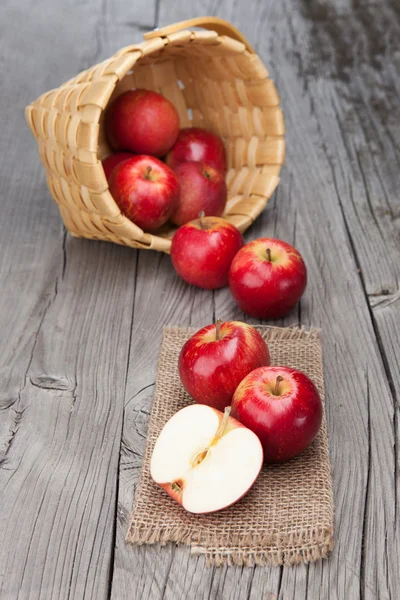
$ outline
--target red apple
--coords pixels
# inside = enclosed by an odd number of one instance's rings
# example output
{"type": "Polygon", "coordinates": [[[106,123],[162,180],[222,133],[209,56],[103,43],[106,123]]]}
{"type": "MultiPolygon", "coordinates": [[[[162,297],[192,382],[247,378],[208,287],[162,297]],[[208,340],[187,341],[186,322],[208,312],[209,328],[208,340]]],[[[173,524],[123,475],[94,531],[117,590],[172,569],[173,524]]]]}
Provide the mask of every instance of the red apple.
{"type": "Polygon", "coordinates": [[[127,150],[139,154],[149,154],[160,157],[166,154],[176,141],[179,131],[179,115],[172,103],[160,94],[147,89],[134,89],[126,92],[117,97],[107,109],[105,122],[108,139],[113,148],[119,150],[127,150]]]}
{"type": "Polygon", "coordinates": [[[111,176],[109,184],[110,191],[122,212],[137,225],[145,231],[153,231],[165,223],[176,208],[179,197],[179,183],[173,171],[166,165],[154,157],[142,155],[138,155],[126,160],[116,167],[111,176]]]}
{"type": "Polygon", "coordinates": [[[224,173],[227,171],[226,162],[226,151],[223,143],[220,137],[213,133],[201,128],[194,127],[181,129],[179,133],[178,138],[166,157],[166,161],[169,166],[174,169],[179,165],[185,162],[202,162],[224,173]]]}
{"type": "Polygon", "coordinates": [[[224,219],[217,217],[201,217],[179,228],[172,239],[171,252],[171,260],[176,271],[187,283],[206,289],[215,289],[227,285],[230,265],[234,256],[243,245],[243,237],[237,228],[224,219]]]}
{"type": "Polygon", "coordinates": [[[314,439],[320,428],[322,417],[322,405],[320,397],[314,384],[304,373],[287,367],[278,367],[274,366],[258,368],[245,377],[236,390],[232,402],[232,415],[247,427],[256,433],[263,445],[265,461],[271,463],[286,461],[296,456],[308,447],[314,439]]]}
{"type": "Polygon", "coordinates": [[[246,244],[236,255],[231,265],[229,276],[229,283],[232,295],[240,308],[243,312],[254,317],[265,319],[282,317],[289,313],[300,299],[305,289],[307,281],[307,273],[305,264],[299,252],[292,246],[280,240],[271,238],[261,238],[246,244]]]}
{"type": "Polygon", "coordinates": [[[214,512],[230,506],[246,494],[257,478],[263,463],[262,445],[256,435],[229,416],[230,408],[224,414],[208,406],[190,405],[180,410],[166,423],[156,442],[151,459],[150,470],[153,480],[189,512],[198,514],[214,512]]]}
{"type": "Polygon", "coordinates": [[[196,402],[222,410],[231,403],[232,397],[237,387],[244,377],[258,367],[270,364],[270,355],[267,345],[257,330],[253,327],[243,322],[233,321],[222,322],[218,320],[216,324],[206,326],[193,335],[183,346],[179,358],[179,374],[184,387],[196,402]]]}
{"type": "Polygon", "coordinates": [[[108,182],[113,171],[116,166],[125,160],[133,157],[132,153],[124,152],[115,153],[110,155],[103,159],[102,164],[105,174],[107,180],[108,182]]]}
{"type": "Polygon", "coordinates": [[[206,216],[219,216],[223,213],[227,199],[227,189],[225,181],[225,177],[223,173],[207,165],[197,162],[189,162],[180,164],[175,170],[176,175],[180,183],[181,189],[179,204],[177,209],[171,217],[172,222],[180,226],[196,218],[202,210],[206,216]]]}

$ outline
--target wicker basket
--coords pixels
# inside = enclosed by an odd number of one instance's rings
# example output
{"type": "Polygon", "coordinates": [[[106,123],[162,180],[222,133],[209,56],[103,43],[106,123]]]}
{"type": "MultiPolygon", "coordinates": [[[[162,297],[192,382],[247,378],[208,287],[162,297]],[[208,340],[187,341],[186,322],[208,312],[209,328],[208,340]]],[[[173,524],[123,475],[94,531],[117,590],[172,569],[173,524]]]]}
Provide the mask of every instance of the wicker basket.
{"type": "Polygon", "coordinates": [[[109,102],[128,89],[142,87],[160,92],[175,105],[180,115],[181,127],[201,126],[222,136],[227,149],[229,170],[227,174],[228,198],[225,216],[243,232],[261,213],[277,185],[285,151],[283,116],[275,86],[261,60],[241,33],[226,21],[212,17],[204,17],[176,24],[146,34],[144,43],[123,48],[109,59],[81,73],[57,89],[47,92],[26,108],[26,119],[38,143],[40,157],[46,169],[48,186],[59,208],[66,227],[73,236],[109,241],[129,246],[169,252],[172,237],[175,229],[167,225],[155,234],[145,233],[122,214],[109,192],[101,161],[110,151],[103,131],[104,112],[109,102]],[[202,31],[190,29],[201,26],[202,31]]]}

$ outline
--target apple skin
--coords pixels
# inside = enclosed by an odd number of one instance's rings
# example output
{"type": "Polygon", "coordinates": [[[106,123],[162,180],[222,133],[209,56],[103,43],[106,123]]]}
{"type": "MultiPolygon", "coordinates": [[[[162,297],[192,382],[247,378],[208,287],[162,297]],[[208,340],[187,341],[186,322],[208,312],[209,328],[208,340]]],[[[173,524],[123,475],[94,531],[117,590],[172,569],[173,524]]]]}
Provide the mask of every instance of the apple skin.
{"type": "Polygon", "coordinates": [[[257,368],[243,379],[236,390],[232,402],[232,415],[257,435],[262,443],[265,463],[278,463],[286,461],[296,456],[302,452],[311,444],[318,432],[321,424],[323,411],[320,396],[313,382],[302,372],[286,367],[269,367],[257,368]],[[279,395],[273,395],[278,375],[283,378],[279,385],[279,395]]]}
{"type": "Polygon", "coordinates": [[[168,482],[164,483],[154,482],[158,485],[163,489],[178,503],[182,505],[182,494],[184,483],[182,479],[181,479],[177,481],[172,483],[173,482],[168,482]],[[173,483],[177,484],[181,487],[180,491],[175,487],[174,487],[173,483]]]}
{"type": "Polygon", "coordinates": [[[113,171],[117,165],[124,161],[133,157],[132,153],[126,152],[119,152],[110,155],[103,159],[102,164],[105,174],[107,181],[109,181],[113,171]]]}
{"type": "Polygon", "coordinates": [[[205,164],[198,162],[187,162],[180,165],[175,169],[175,173],[180,183],[181,190],[178,208],[171,217],[171,221],[175,224],[179,226],[183,225],[197,218],[197,217],[202,210],[206,216],[219,216],[223,214],[227,199],[227,189],[225,181],[225,175],[221,172],[205,164]]]}
{"type": "Polygon", "coordinates": [[[160,157],[166,154],[176,141],[179,131],[179,115],[173,104],[162,95],[147,89],[134,89],[126,92],[117,97],[111,104],[106,113],[105,124],[108,140],[112,147],[117,150],[127,150],[139,154],[149,154],[160,157]]]}
{"type": "Polygon", "coordinates": [[[307,283],[307,273],[306,266],[300,253],[292,246],[280,240],[272,238],[261,238],[246,244],[236,255],[231,265],[229,275],[229,286],[234,299],[243,312],[254,317],[264,319],[271,319],[283,317],[289,313],[301,298],[307,283]],[[267,249],[270,250],[271,261],[268,258],[267,249]]]}
{"type": "Polygon", "coordinates": [[[228,321],[220,324],[218,341],[216,337],[218,323],[207,326],[195,333],[184,345],[180,353],[178,365],[179,373],[183,386],[192,398],[197,402],[221,410],[230,405],[235,390],[244,377],[256,368],[270,364],[270,356],[268,347],[258,331],[248,324],[236,321],[228,321]]]}
{"type": "Polygon", "coordinates": [[[166,160],[167,164],[173,169],[185,162],[202,162],[220,171],[225,174],[227,169],[226,152],[224,145],[220,137],[213,133],[204,129],[196,127],[184,128],[180,130],[177,140],[167,155],[166,160]]]}
{"type": "Polygon", "coordinates": [[[244,243],[242,235],[236,227],[224,219],[217,217],[201,217],[179,228],[172,239],[171,252],[171,259],[174,267],[178,274],[188,283],[204,289],[214,289],[222,287],[228,284],[229,269],[233,258],[244,243]]]}
{"type": "Polygon", "coordinates": [[[145,231],[153,231],[165,223],[176,208],[179,197],[179,183],[173,171],[166,165],[153,156],[137,155],[123,162],[115,168],[110,178],[109,187],[111,193],[122,212],[139,227],[145,231]]]}

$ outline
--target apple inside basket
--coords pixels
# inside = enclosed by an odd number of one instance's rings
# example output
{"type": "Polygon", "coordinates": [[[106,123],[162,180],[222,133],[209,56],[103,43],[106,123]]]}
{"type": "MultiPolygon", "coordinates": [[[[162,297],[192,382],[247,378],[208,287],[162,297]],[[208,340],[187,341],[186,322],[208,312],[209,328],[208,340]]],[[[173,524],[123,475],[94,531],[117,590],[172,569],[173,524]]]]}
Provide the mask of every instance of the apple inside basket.
{"type": "MultiPolygon", "coordinates": [[[[228,200],[224,216],[243,232],[262,211],[279,181],[279,172],[284,156],[284,124],[278,96],[274,85],[257,55],[247,52],[237,53],[220,46],[201,44],[188,44],[184,46],[167,45],[163,49],[138,60],[135,64],[116,86],[110,98],[110,102],[126,91],[137,88],[151,89],[162,94],[171,101],[178,110],[181,127],[203,127],[221,136],[227,150],[228,164],[227,182],[228,190],[228,200]]],[[[174,235],[175,227],[168,225],[155,234],[145,234],[144,243],[157,244],[152,238],[164,238],[166,242],[174,235]]],[[[100,122],[98,158],[102,159],[110,153],[104,128],[104,112],[100,122]]],[[[238,42],[234,42],[234,49],[242,45],[238,42]]],[[[165,250],[170,247],[159,240],[165,250]]]]}
{"type": "Polygon", "coordinates": [[[49,188],[58,205],[67,229],[75,236],[106,240],[134,247],[154,249],[169,252],[175,227],[165,226],[154,234],[146,233],[122,214],[109,191],[101,162],[110,152],[105,133],[104,120],[106,109],[110,102],[127,90],[143,88],[159,92],[173,103],[179,113],[180,127],[202,127],[221,136],[226,148],[228,161],[227,183],[228,199],[224,216],[241,231],[249,227],[263,209],[278,183],[285,150],[283,117],[276,88],[261,60],[237,30],[228,23],[212,18],[192,20],[191,25],[202,25],[209,29],[215,25],[215,30],[179,30],[179,24],[151,34],[151,39],[123,49],[107,60],[80,74],[59,88],[44,94],[26,109],[26,118],[39,144],[39,152],[46,169],[49,188]]]}

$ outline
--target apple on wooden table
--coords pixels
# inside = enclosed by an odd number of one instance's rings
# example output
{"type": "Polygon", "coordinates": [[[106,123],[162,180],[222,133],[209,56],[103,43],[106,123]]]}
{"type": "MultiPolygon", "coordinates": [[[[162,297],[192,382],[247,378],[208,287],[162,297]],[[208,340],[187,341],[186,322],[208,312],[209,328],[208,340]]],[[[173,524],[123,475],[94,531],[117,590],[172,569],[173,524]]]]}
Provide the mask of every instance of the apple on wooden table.
{"type": "Polygon", "coordinates": [[[222,218],[212,216],[206,217],[202,211],[199,218],[184,225],[177,230],[172,240],[171,249],[171,259],[176,272],[188,283],[206,289],[215,289],[227,285],[230,265],[236,253],[243,245],[243,237],[237,228],[226,220],[222,218]]]}
{"type": "Polygon", "coordinates": [[[287,367],[270,366],[257,368],[244,378],[235,391],[232,402],[232,415],[244,425],[257,434],[263,446],[264,454],[264,460],[269,463],[276,463],[288,460],[298,455],[310,445],[319,431],[322,419],[322,403],[318,392],[314,384],[303,372],[287,367]]]}
{"type": "Polygon", "coordinates": [[[220,216],[224,211],[227,199],[227,190],[224,173],[204,163],[198,162],[187,162],[179,165],[174,170],[179,181],[181,190],[178,206],[171,218],[172,222],[179,226],[195,219],[202,210],[206,216],[220,216]]]}
{"type": "Polygon", "coordinates": [[[116,98],[110,105],[106,113],[105,123],[108,140],[113,148],[117,150],[127,150],[139,154],[148,154],[161,157],[167,153],[176,141],[179,131],[179,115],[173,104],[166,98],[160,94],[146,89],[137,89],[127,91],[116,98]]]}
{"type": "Polygon", "coordinates": [[[217,319],[217,323],[202,328],[185,343],[180,353],[178,366],[180,378],[186,390],[195,401],[222,410],[231,403],[233,395],[237,387],[244,377],[258,367],[270,364],[270,355],[267,345],[258,331],[252,326],[242,322],[234,321],[221,322],[217,319]]]}
{"type": "Polygon", "coordinates": [[[166,423],[156,442],[151,459],[150,470],[152,479],[188,511],[195,514],[209,513],[228,507],[244,496],[253,485],[261,469],[263,462],[263,453],[261,443],[256,435],[237,421],[229,416],[230,408],[227,408],[224,414],[208,406],[200,405],[190,405],[180,410],[166,423]]]}
{"type": "Polygon", "coordinates": [[[179,197],[179,183],[173,171],[166,165],[155,157],[143,155],[137,155],[123,162],[115,168],[110,178],[109,187],[111,193],[122,212],[144,231],[152,231],[158,228],[166,222],[176,208],[179,197]]]}
{"type": "Polygon", "coordinates": [[[167,155],[166,160],[167,164],[173,169],[185,162],[201,162],[225,174],[227,169],[226,152],[223,142],[219,136],[205,129],[196,127],[184,128],[180,130],[177,140],[167,155]]]}
{"type": "Polygon", "coordinates": [[[229,283],[232,295],[241,310],[245,313],[254,317],[264,319],[283,317],[289,313],[300,299],[305,289],[307,281],[307,273],[306,266],[300,253],[292,246],[280,240],[272,238],[262,238],[250,242],[241,248],[233,260],[230,268],[229,283]]]}

